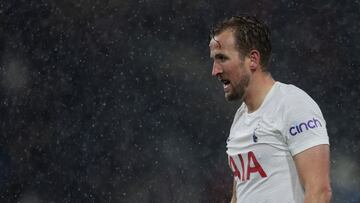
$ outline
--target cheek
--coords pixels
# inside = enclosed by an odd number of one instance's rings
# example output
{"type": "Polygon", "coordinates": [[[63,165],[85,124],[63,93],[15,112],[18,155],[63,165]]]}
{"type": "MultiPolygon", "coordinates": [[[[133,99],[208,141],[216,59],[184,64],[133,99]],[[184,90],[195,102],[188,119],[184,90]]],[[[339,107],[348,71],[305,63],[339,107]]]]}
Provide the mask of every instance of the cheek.
{"type": "Polygon", "coordinates": [[[246,81],[250,80],[249,79],[249,74],[246,70],[242,69],[232,73],[231,78],[231,84],[235,86],[238,86],[236,85],[247,83],[246,81]]]}
{"type": "Polygon", "coordinates": [[[237,70],[238,71],[235,71],[232,73],[232,77],[234,81],[234,82],[239,81],[243,78],[246,73],[245,72],[241,70],[237,70]]]}

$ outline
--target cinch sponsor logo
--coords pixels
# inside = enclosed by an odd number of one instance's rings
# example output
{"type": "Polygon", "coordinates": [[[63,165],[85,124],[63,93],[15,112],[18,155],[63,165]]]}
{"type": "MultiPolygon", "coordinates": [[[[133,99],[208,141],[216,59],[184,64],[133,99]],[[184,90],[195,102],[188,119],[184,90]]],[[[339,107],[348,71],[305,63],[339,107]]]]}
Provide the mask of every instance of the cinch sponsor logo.
{"type": "Polygon", "coordinates": [[[308,122],[303,122],[298,125],[294,126],[289,129],[290,134],[293,136],[297,135],[298,134],[303,132],[303,131],[319,127],[319,126],[322,127],[322,125],[320,121],[314,118],[307,121],[308,122]]]}

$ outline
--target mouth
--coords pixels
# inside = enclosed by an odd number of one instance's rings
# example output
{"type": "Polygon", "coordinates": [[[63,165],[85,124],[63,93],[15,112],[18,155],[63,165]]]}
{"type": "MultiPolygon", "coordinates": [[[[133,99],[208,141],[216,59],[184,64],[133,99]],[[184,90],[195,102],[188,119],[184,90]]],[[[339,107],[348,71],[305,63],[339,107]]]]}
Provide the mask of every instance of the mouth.
{"type": "Polygon", "coordinates": [[[228,90],[230,86],[230,81],[229,80],[221,79],[220,80],[223,84],[224,90],[228,90]]]}

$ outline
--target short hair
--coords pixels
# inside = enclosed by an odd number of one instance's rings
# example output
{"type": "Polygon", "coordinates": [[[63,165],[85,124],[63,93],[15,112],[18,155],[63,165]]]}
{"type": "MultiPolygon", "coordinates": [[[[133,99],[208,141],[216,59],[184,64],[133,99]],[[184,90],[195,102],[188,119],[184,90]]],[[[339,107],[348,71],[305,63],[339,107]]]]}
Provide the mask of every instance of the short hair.
{"type": "Polygon", "coordinates": [[[260,55],[260,63],[262,66],[264,71],[266,71],[266,67],[268,66],[270,59],[272,47],[271,45],[270,34],[269,28],[262,22],[253,16],[233,16],[222,21],[217,24],[212,28],[210,37],[213,38],[217,35],[221,34],[224,30],[233,30],[236,43],[235,45],[240,53],[244,57],[249,54],[251,50],[255,49],[259,51],[260,55]]]}

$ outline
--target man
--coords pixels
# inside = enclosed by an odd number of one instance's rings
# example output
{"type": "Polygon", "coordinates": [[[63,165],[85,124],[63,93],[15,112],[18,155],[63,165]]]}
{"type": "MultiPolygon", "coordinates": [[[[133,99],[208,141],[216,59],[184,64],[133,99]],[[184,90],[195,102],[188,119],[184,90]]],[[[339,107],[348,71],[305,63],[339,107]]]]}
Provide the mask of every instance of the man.
{"type": "Polygon", "coordinates": [[[264,202],[269,203],[323,203],[330,202],[331,196],[331,190],[329,176],[329,141],[326,128],[326,124],[320,109],[310,96],[300,89],[294,86],[281,83],[274,80],[267,69],[271,52],[270,34],[266,26],[254,17],[241,16],[228,19],[220,23],[213,29],[210,44],[210,55],[213,60],[212,75],[217,77],[223,85],[225,97],[228,101],[240,101],[241,105],[235,115],[227,143],[227,152],[229,159],[229,164],[234,174],[233,196],[231,202],[252,203],[264,202]]]}

